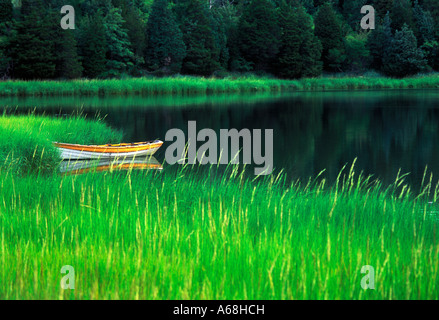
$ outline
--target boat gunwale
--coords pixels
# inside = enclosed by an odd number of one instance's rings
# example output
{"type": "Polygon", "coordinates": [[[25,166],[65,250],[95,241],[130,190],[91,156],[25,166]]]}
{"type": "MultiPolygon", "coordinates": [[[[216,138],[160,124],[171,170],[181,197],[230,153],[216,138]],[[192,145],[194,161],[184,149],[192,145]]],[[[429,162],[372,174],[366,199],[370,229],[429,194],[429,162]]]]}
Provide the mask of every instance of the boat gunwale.
{"type": "MultiPolygon", "coordinates": [[[[133,143],[108,144],[104,145],[90,145],[76,144],[57,142],[52,142],[56,147],[60,148],[64,148],[63,146],[81,147],[92,148],[98,148],[102,149],[107,148],[111,148],[115,149],[120,148],[128,148],[139,147],[154,145],[162,145],[164,141],[158,140],[154,140],[156,141],[149,141],[133,143]]],[[[68,147],[64,149],[69,149],[68,147]]]]}

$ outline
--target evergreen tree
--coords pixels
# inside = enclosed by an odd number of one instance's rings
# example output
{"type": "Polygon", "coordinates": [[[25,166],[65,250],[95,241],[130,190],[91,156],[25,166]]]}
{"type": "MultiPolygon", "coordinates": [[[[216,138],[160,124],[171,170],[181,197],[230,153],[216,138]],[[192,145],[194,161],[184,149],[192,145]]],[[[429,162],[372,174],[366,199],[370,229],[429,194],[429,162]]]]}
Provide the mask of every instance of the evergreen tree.
{"type": "Polygon", "coordinates": [[[317,13],[315,20],[315,33],[321,41],[323,50],[322,49],[322,54],[324,66],[324,69],[329,70],[339,70],[344,59],[344,50],[343,35],[341,26],[341,22],[331,4],[328,2],[322,5],[317,13]]]}
{"type": "Polygon", "coordinates": [[[370,52],[367,45],[367,33],[354,33],[349,35],[345,39],[345,44],[348,68],[349,70],[357,73],[364,72],[369,65],[371,61],[371,57],[370,52]]]}
{"type": "Polygon", "coordinates": [[[149,69],[153,71],[161,70],[162,72],[169,73],[169,72],[176,73],[180,72],[183,60],[186,55],[186,48],[184,43],[182,34],[175,20],[173,13],[170,8],[168,0],[154,0],[151,10],[151,13],[147,25],[147,35],[148,41],[145,60],[149,69]]]}
{"type": "Polygon", "coordinates": [[[52,78],[55,74],[54,30],[51,19],[50,13],[41,0],[23,0],[21,10],[21,18],[17,25],[17,33],[15,37],[11,42],[11,47],[14,66],[13,74],[16,78],[29,79],[37,79],[52,78]]]}
{"type": "Polygon", "coordinates": [[[13,13],[13,9],[12,4],[10,0],[0,0],[0,79],[8,77],[11,67],[10,47],[9,43],[13,33],[12,23],[13,13]]]}
{"type": "Polygon", "coordinates": [[[212,20],[211,13],[207,6],[206,2],[202,0],[181,0],[177,3],[176,10],[181,31],[183,35],[183,40],[186,46],[187,55],[183,61],[182,71],[187,74],[200,75],[209,75],[219,68],[219,50],[212,26],[212,20]]]}
{"type": "Polygon", "coordinates": [[[281,41],[278,59],[278,74],[283,77],[290,78],[299,78],[304,76],[309,77],[320,75],[322,65],[320,60],[321,54],[321,45],[318,39],[314,35],[312,21],[304,9],[301,5],[293,9],[288,3],[282,2],[279,12],[279,21],[281,26],[281,41]]]}
{"type": "Polygon", "coordinates": [[[0,36],[0,79],[4,79],[4,78],[8,77],[10,63],[11,61],[6,52],[6,41],[7,41],[6,37],[4,37],[0,36]]]}
{"type": "Polygon", "coordinates": [[[424,10],[419,3],[418,0],[415,0],[413,12],[414,19],[416,27],[414,31],[418,41],[418,43],[422,44],[428,41],[434,41],[434,22],[433,18],[429,12],[424,10]]]}
{"type": "Polygon", "coordinates": [[[81,20],[80,35],[80,51],[82,60],[83,74],[88,78],[95,78],[101,76],[106,70],[106,59],[107,45],[105,32],[102,15],[97,13],[93,16],[87,16],[81,20]]]}
{"type": "Polygon", "coordinates": [[[223,6],[221,7],[215,7],[211,9],[212,13],[212,24],[213,32],[215,37],[216,45],[219,50],[219,56],[218,60],[220,65],[223,69],[227,69],[230,57],[229,49],[227,45],[228,39],[230,32],[230,15],[227,9],[223,6]]]}
{"type": "Polygon", "coordinates": [[[357,31],[361,29],[360,22],[363,16],[364,16],[361,12],[361,8],[365,5],[366,5],[368,1],[366,0],[347,0],[349,1],[344,1],[343,6],[343,14],[346,19],[346,21],[352,29],[356,30],[357,31]]]}
{"type": "Polygon", "coordinates": [[[59,29],[58,36],[59,43],[58,46],[57,54],[56,73],[57,77],[68,79],[75,79],[81,77],[83,68],[79,60],[78,50],[77,46],[77,42],[74,35],[74,30],[67,30],[59,29]]]}
{"type": "Polygon", "coordinates": [[[12,20],[13,8],[11,0],[0,0],[0,23],[2,23],[11,22],[12,20]]]}
{"type": "Polygon", "coordinates": [[[439,70],[439,45],[438,41],[434,40],[429,40],[431,41],[427,41],[420,47],[423,51],[428,62],[429,67],[435,71],[439,70]]]}
{"type": "Polygon", "coordinates": [[[388,11],[389,12],[392,8],[392,7],[394,0],[374,0],[373,2],[373,6],[379,18],[384,18],[388,11]]]}
{"type": "Polygon", "coordinates": [[[121,9],[117,8],[111,8],[109,12],[104,19],[104,24],[107,46],[107,71],[106,76],[116,76],[131,71],[131,67],[133,66],[134,55],[131,48],[131,44],[126,30],[124,27],[123,29],[124,21],[121,14],[121,9]]]}
{"type": "MultiPolygon", "coordinates": [[[[424,52],[430,68],[435,70],[439,70],[439,43],[436,38],[437,33],[434,19],[430,11],[426,10],[419,4],[418,0],[415,0],[413,12],[416,28],[414,31],[417,38],[418,44],[424,52]]],[[[424,1],[424,5],[428,8],[439,14],[439,0],[435,0],[436,2],[436,6],[431,6],[434,1],[424,1]]]]}
{"type": "Polygon", "coordinates": [[[411,0],[394,0],[393,5],[391,11],[391,19],[392,23],[391,25],[393,30],[400,30],[405,23],[412,31],[414,28],[414,26],[412,4],[411,0]]]}
{"type": "Polygon", "coordinates": [[[246,66],[241,64],[244,61],[240,54],[239,45],[240,47],[239,31],[238,26],[239,24],[240,14],[237,7],[234,5],[229,3],[222,6],[216,10],[221,17],[222,23],[224,26],[226,37],[226,47],[229,58],[228,69],[235,71],[249,71],[251,68],[246,69],[246,66]]]}
{"type": "Polygon", "coordinates": [[[79,59],[77,43],[75,36],[76,30],[69,29],[65,30],[60,27],[60,8],[64,5],[64,1],[60,0],[49,0],[48,3],[51,9],[47,14],[47,18],[53,27],[54,58],[55,60],[55,77],[67,79],[73,79],[81,77],[82,73],[82,67],[79,59]]]}
{"type": "Polygon", "coordinates": [[[95,15],[100,13],[101,15],[106,16],[109,12],[113,6],[112,4],[112,0],[83,0],[82,2],[81,0],[80,11],[86,16],[95,16],[95,15]]]}
{"type": "Polygon", "coordinates": [[[280,29],[276,19],[276,11],[273,3],[269,0],[253,0],[244,7],[243,12],[238,25],[238,35],[240,52],[244,59],[254,64],[254,67],[259,70],[270,70],[279,49],[279,37],[280,29]]]}
{"type": "Polygon", "coordinates": [[[297,11],[298,23],[301,29],[301,33],[303,34],[302,43],[300,48],[300,52],[303,60],[302,73],[302,77],[315,77],[320,76],[322,72],[323,64],[321,60],[322,52],[322,46],[320,41],[314,33],[314,27],[312,19],[303,9],[303,7],[298,7],[297,11]]]}
{"type": "Polygon", "coordinates": [[[124,1],[122,16],[125,22],[124,27],[127,31],[128,37],[130,41],[133,53],[135,57],[136,64],[139,65],[144,62],[143,56],[144,57],[146,46],[146,34],[145,32],[146,24],[143,20],[141,11],[134,6],[133,4],[129,5],[124,1]]]}
{"type": "Polygon", "coordinates": [[[413,32],[409,29],[407,25],[403,25],[402,29],[396,31],[390,46],[387,49],[384,54],[383,61],[383,70],[388,76],[402,77],[415,74],[419,72],[425,68],[427,61],[425,60],[423,51],[418,48],[416,38],[413,32]]]}
{"type": "Polygon", "coordinates": [[[328,3],[335,7],[338,7],[341,1],[342,2],[344,1],[342,0],[314,0],[314,7],[317,8],[318,8],[328,3]]]}
{"type": "Polygon", "coordinates": [[[312,0],[300,0],[300,4],[306,9],[307,13],[311,14],[312,16],[316,11],[316,7],[314,5],[314,1],[312,0]]]}
{"type": "Polygon", "coordinates": [[[279,20],[281,28],[281,33],[279,50],[278,61],[278,72],[282,77],[291,78],[300,78],[302,74],[303,61],[300,54],[301,36],[299,27],[297,13],[295,15],[292,7],[284,1],[283,1],[280,7],[279,14],[279,20]]]}
{"type": "Polygon", "coordinates": [[[391,21],[389,13],[387,13],[384,18],[383,22],[378,24],[376,29],[372,30],[368,38],[367,45],[368,48],[372,57],[372,67],[377,70],[381,70],[383,63],[383,57],[386,49],[391,45],[392,37],[391,25],[391,21]]]}
{"type": "Polygon", "coordinates": [[[439,20],[439,0],[424,0],[422,1],[423,7],[424,9],[429,12],[435,21],[435,25],[438,26],[439,20]]]}

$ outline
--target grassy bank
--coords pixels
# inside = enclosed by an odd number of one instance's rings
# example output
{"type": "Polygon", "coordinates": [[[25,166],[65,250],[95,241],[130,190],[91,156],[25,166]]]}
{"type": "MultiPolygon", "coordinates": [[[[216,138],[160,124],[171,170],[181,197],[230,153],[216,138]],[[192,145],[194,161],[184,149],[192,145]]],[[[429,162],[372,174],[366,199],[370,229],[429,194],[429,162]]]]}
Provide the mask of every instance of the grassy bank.
{"type": "Polygon", "coordinates": [[[122,134],[112,129],[100,120],[88,120],[82,117],[77,116],[59,119],[41,116],[36,116],[31,114],[23,116],[8,116],[4,115],[0,116],[0,167],[7,168],[16,172],[43,171],[52,172],[60,160],[57,151],[52,144],[53,141],[60,141],[68,143],[93,144],[103,144],[111,142],[119,142],[122,138],[122,134]]]}
{"type": "Polygon", "coordinates": [[[101,122],[77,117],[58,119],[30,115],[0,117],[0,151],[4,165],[0,165],[0,299],[439,299],[439,244],[435,235],[439,221],[437,202],[439,189],[426,181],[420,194],[411,193],[399,177],[392,186],[384,188],[379,182],[355,175],[353,167],[343,170],[335,185],[327,187],[321,177],[310,183],[290,183],[284,176],[250,180],[236,167],[230,167],[224,176],[215,168],[198,172],[200,167],[185,166],[179,170],[114,172],[92,173],[80,176],[62,176],[46,165],[51,140],[86,143],[101,143],[120,139],[120,133],[115,132],[101,122]],[[375,290],[364,290],[361,286],[361,269],[365,264],[375,267],[375,290]],[[75,271],[75,290],[63,290],[60,285],[63,265],[73,266],[75,271]],[[38,174],[43,167],[48,174],[38,174]]]}
{"type": "Polygon", "coordinates": [[[11,96],[96,96],[119,95],[182,95],[226,93],[271,92],[294,91],[356,90],[387,89],[418,89],[439,88],[439,75],[426,76],[401,79],[357,77],[335,78],[324,77],[320,78],[295,80],[285,80],[265,78],[249,77],[220,79],[195,77],[158,78],[139,78],[119,80],[85,80],[63,81],[8,81],[0,82],[0,96],[6,97],[11,96]]]}
{"type": "MultiPolygon", "coordinates": [[[[336,185],[327,189],[323,183],[290,185],[279,180],[253,182],[241,179],[236,170],[222,178],[211,176],[196,177],[191,166],[176,173],[168,171],[159,174],[155,172],[99,173],[81,176],[28,176],[20,179],[8,172],[0,171],[1,192],[0,199],[0,299],[401,299],[439,299],[439,245],[436,238],[437,216],[432,216],[432,206],[422,197],[415,200],[400,183],[386,189],[369,180],[360,179],[351,171],[341,176],[336,185]],[[62,290],[60,286],[62,265],[74,266],[76,281],[74,290],[62,290]],[[361,285],[363,264],[375,267],[375,290],[362,290],[361,285]]],[[[425,194],[434,192],[432,186],[426,185],[425,194]]]]}

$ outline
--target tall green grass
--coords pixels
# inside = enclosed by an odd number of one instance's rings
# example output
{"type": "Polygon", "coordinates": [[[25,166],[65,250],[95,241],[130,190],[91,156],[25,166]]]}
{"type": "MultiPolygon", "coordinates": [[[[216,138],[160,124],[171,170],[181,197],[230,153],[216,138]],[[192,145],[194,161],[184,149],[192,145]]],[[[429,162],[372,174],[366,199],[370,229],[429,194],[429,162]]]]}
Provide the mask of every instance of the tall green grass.
{"type": "Polygon", "coordinates": [[[438,189],[427,182],[419,195],[412,193],[399,177],[393,186],[385,188],[378,182],[355,174],[353,168],[342,171],[335,185],[327,187],[324,179],[291,183],[281,176],[252,181],[244,178],[237,168],[232,168],[226,176],[218,177],[214,169],[204,176],[194,174],[195,168],[188,166],[176,172],[164,169],[163,173],[129,171],[124,173],[97,173],[81,176],[27,176],[20,178],[5,170],[0,170],[0,299],[439,299],[439,245],[436,237],[438,189]],[[74,291],[60,289],[61,269],[65,265],[74,266],[76,279],[74,291]],[[361,289],[361,267],[368,264],[375,268],[375,290],[361,289]],[[435,204],[427,204],[427,197],[431,197],[435,204]]]}
{"type": "Polygon", "coordinates": [[[46,159],[52,140],[82,143],[106,143],[110,139],[119,140],[121,135],[98,121],[90,121],[80,117],[57,119],[35,116],[4,116],[0,117],[0,154],[4,165],[0,165],[0,299],[439,299],[439,245],[437,239],[439,186],[434,186],[426,175],[420,192],[413,192],[399,175],[393,185],[384,188],[379,182],[355,173],[354,166],[342,170],[335,184],[327,187],[323,174],[314,180],[291,182],[281,175],[251,180],[237,167],[230,166],[224,175],[214,167],[204,170],[196,166],[184,166],[179,170],[139,171],[92,173],[81,176],[62,176],[56,173],[56,166],[44,167],[51,158],[46,159]],[[375,268],[375,290],[361,289],[361,267],[368,264],[375,268]],[[74,290],[63,290],[60,285],[63,265],[74,266],[76,279],[74,290]],[[47,174],[40,174],[43,167],[47,174]]]}
{"type": "Polygon", "coordinates": [[[0,82],[0,96],[70,96],[74,95],[87,96],[128,95],[180,95],[203,94],[232,92],[236,93],[272,91],[281,91],[286,86],[291,85],[289,81],[273,79],[252,77],[232,79],[220,79],[196,77],[180,77],[176,78],[136,78],[120,80],[85,80],[63,81],[10,81],[0,82]]]}
{"type": "Polygon", "coordinates": [[[68,143],[91,144],[102,144],[114,142],[119,142],[122,138],[122,133],[111,128],[102,121],[98,119],[94,120],[88,120],[81,116],[75,116],[64,118],[54,118],[42,116],[37,116],[33,114],[17,116],[8,116],[4,114],[0,116],[0,167],[6,167],[14,171],[23,173],[31,171],[38,171],[53,172],[60,160],[58,152],[51,142],[57,141],[68,143]]]}
{"type": "Polygon", "coordinates": [[[120,95],[186,95],[220,93],[276,92],[287,91],[299,91],[354,90],[377,89],[416,89],[439,88],[439,75],[429,75],[402,79],[395,79],[379,77],[326,77],[296,80],[285,80],[268,78],[248,77],[227,78],[221,79],[213,78],[191,77],[145,78],[137,78],[118,80],[84,80],[62,81],[6,81],[0,82],[0,96],[6,97],[11,96],[97,96],[120,95]]]}

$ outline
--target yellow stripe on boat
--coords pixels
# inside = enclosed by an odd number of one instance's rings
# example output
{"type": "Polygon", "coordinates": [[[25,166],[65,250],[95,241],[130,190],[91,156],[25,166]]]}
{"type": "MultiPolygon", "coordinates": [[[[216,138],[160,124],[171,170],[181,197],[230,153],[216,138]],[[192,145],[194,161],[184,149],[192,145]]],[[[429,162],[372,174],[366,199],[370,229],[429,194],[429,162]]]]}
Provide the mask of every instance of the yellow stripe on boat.
{"type": "Polygon", "coordinates": [[[160,141],[161,142],[144,142],[128,144],[128,143],[117,144],[97,145],[83,145],[62,143],[54,142],[54,145],[59,148],[74,150],[79,151],[83,151],[99,153],[116,153],[135,152],[142,151],[155,148],[159,148],[164,143],[160,141]]]}

